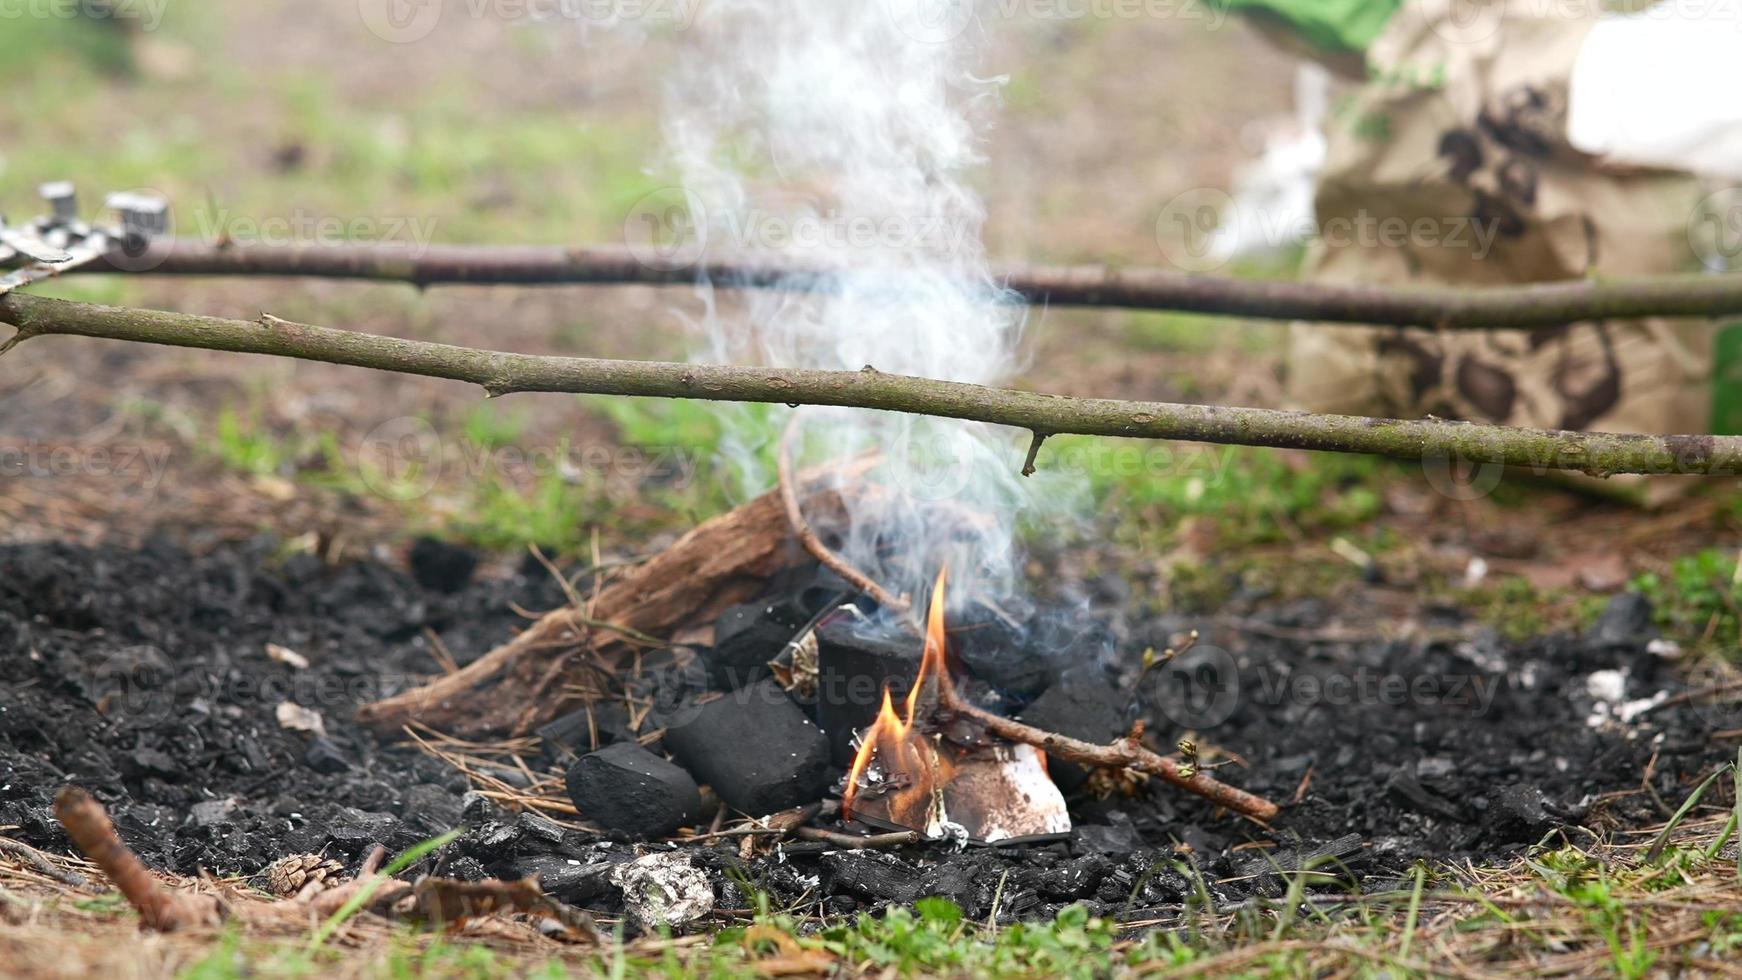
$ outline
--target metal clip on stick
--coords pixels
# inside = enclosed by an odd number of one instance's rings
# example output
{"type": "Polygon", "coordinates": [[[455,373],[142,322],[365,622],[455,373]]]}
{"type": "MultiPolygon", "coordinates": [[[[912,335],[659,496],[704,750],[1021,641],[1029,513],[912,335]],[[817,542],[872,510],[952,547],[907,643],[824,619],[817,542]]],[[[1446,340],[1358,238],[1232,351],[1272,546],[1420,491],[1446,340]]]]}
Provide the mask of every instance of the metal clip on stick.
{"type": "Polygon", "coordinates": [[[20,266],[0,278],[0,295],[28,284],[101,259],[115,243],[132,252],[143,251],[153,239],[168,233],[168,206],[165,200],[152,194],[112,193],[105,204],[120,215],[120,228],[92,226],[79,219],[76,189],[70,181],[56,181],[39,186],[39,195],[49,207],[49,214],[21,226],[9,225],[0,214],[0,267],[20,266]]]}

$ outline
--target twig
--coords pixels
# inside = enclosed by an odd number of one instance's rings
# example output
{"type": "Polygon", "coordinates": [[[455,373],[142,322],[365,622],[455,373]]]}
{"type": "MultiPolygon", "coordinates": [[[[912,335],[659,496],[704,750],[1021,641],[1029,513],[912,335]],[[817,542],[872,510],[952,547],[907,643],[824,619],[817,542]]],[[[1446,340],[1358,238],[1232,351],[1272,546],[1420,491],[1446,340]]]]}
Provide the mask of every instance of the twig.
{"type": "Polygon", "coordinates": [[[826,843],[844,849],[873,849],[899,847],[917,843],[924,839],[919,831],[904,831],[870,835],[860,835],[837,832],[813,827],[798,827],[794,834],[804,839],[826,843]]]}
{"type": "Polygon", "coordinates": [[[69,887],[83,889],[88,887],[88,881],[82,876],[59,867],[39,851],[22,842],[0,836],[0,853],[10,854],[23,861],[40,874],[69,887]]]}
{"type": "Polygon", "coordinates": [[[1031,441],[1020,473],[1025,477],[1030,476],[1036,471],[1036,459],[1044,441],[1047,437],[1047,433],[1036,430],[1031,433],[1031,441]]]}
{"type": "MultiPolygon", "coordinates": [[[[1147,772],[1221,805],[1266,822],[1278,813],[1276,804],[1219,782],[1195,770],[1188,776],[1178,765],[1144,748],[1140,743],[1141,723],[1128,737],[1104,747],[1059,735],[986,712],[963,701],[946,675],[937,679],[938,703],[944,709],[979,721],[989,732],[1011,741],[1029,744],[1056,756],[1093,768],[1121,769],[1132,768],[1147,772]]],[[[867,591],[879,588],[866,576],[830,552],[836,572],[867,591]]],[[[789,503],[788,517],[797,536],[816,538],[802,514],[789,505],[796,498],[786,492],[789,503]]],[[[789,490],[790,481],[785,477],[787,445],[797,427],[789,423],[780,448],[783,493],[789,490]]],[[[1198,640],[1195,631],[1181,649],[1189,649],[1198,640]]]]}
{"type": "Polygon", "coordinates": [[[270,317],[253,322],[76,303],[14,293],[0,297],[0,320],[20,328],[19,336],[74,335],[306,359],[471,382],[495,396],[517,392],[550,391],[867,408],[979,421],[1027,430],[1375,454],[1404,459],[1455,459],[1605,475],[1624,473],[1742,475],[1742,436],[1591,433],[1505,427],[1437,419],[1397,420],[1256,409],[1068,397],[861,370],[856,372],[726,366],[530,355],[475,349],[298,324],[270,317]]]}
{"type": "Polygon", "coordinates": [[[219,918],[219,905],[213,897],[172,892],[157,881],[138,858],[120,839],[103,807],[84,790],[74,786],[66,786],[58,792],[54,805],[55,815],[79,850],[111,880],[140,915],[142,927],[166,933],[186,926],[215,924],[219,918]]]}
{"type": "Polygon", "coordinates": [[[910,603],[903,597],[896,597],[852,566],[824,544],[803,515],[797,493],[791,461],[792,445],[797,439],[799,414],[794,412],[783,433],[777,449],[777,467],[779,491],[789,525],[806,551],[857,589],[868,594],[883,607],[903,614],[910,610],[910,603]]]}
{"type": "MultiPolygon", "coordinates": [[[[1004,291],[987,297],[1050,305],[1174,310],[1255,318],[1461,329],[1546,327],[1584,320],[1653,316],[1715,316],[1742,312],[1742,277],[1703,275],[1656,276],[1603,282],[1586,279],[1479,289],[1337,285],[1188,275],[1163,269],[1096,266],[1051,267],[1020,265],[997,266],[992,273],[1004,291]]],[[[693,265],[645,261],[626,248],[366,244],[269,246],[173,239],[154,242],[144,253],[85,265],[77,273],[129,271],[133,274],[205,276],[302,276],[410,283],[422,287],[441,284],[691,284],[705,280],[723,288],[758,288],[814,293],[837,288],[839,271],[772,253],[709,257],[693,265]]]]}
{"type": "Polygon", "coordinates": [[[1200,771],[1188,777],[1181,772],[1179,765],[1143,747],[1134,734],[1107,745],[1099,745],[1050,732],[990,713],[962,700],[952,684],[938,684],[939,704],[948,711],[975,720],[991,733],[1007,740],[1031,745],[1053,756],[1088,767],[1115,769],[1130,768],[1153,775],[1219,805],[1262,821],[1273,819],[1280,810],[1275,803],[1220,782],[1200,771]]]}

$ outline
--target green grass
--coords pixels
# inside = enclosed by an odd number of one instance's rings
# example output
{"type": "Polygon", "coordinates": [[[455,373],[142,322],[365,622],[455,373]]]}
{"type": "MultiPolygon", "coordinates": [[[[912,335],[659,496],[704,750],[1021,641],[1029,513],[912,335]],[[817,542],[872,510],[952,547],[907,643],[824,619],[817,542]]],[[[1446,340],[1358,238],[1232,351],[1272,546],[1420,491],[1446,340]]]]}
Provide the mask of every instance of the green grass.
{"type": "Polygon", "coordinates": [[[498,242],[584,242],[617,240],[634,202],[664,182],[643,170],[659,144],[654,120],[596,111],[562,114],[481,106],[480,95],[457,79],[442,87],[375,93],[368,99],[349,98],[323,76],[298,75],[287,65],[242,66],[197,56],[224,10],[169,4],[164,24],[150,36],[195,51],[191,78],[113,83],[129,63],[125,38],[104,24],[65,18],[9,18],[0,32],[0,80],[13,89],[55,93],[53,112],[25,99],[0,105],[0,128],[6,132],[6,211],[23,213],[36,204],[26,196],[39,181],[64,177],[81,185],[83,210],[94,214],[108,191],[151,187],[170,196],[175,234],[190,236],[282,234],[286,228],[345,238],[498,242]],[[305,148],[301,167],[267,167],[257,138],[211,127],[243,106],[259,128],[305,148]],[[344,219],[319,229],[313,221],[344,219]]]}
{"type": "Polygon", "coordinates": [[[1742,567],[1734,550],[1710,548],[1673,559],[1666,575],[1648,571],[1635,577],[1629,586],[1651,601],[1657,622],[1667,633],[1685,642],[1697,643],[1711,650],[1734,651],[1742,640],[1742,567]]]}
{"type": "Polygon", "coordinates": [[[1185,444],[1162,444],[1062,435],[1046,441],[1036,464],[1042,469],[1062,469],[1084,474],[1104,506],[1151,512],[1162,521],[1158,531],[1177,524],[1180,517],[1202,517],[1214,521],[1224,543],[1255,544],[1285,540],[1299,532],[1332,532],[1360,526],[1380,514],[1382,486],[1404,473],[1399,464],[1367,457],[1337,454],[1290,457],[1272,450],[1185,444]]]}

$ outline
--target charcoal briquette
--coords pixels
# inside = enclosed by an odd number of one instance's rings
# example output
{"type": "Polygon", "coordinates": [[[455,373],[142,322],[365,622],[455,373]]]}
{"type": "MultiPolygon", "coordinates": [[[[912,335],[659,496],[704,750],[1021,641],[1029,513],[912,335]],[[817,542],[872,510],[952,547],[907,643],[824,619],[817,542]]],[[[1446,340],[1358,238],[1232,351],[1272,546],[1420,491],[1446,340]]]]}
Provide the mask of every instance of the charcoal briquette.
{"type": "Polygon", "coordinates": [[[774,683],[767,682],[710,701],[686,700],[666,721],[665,743],[681,763],[734,809],[760,816],[813,801],[821,797],[828,787],[829,745],[821,730],[774,683]]]}
{"type": "MultiPolygon", "coordinates": [[[[1121,707],[1127,699],[1108,679],[1103,671],[1094,667],[1078,667],[1063,672],[1053,684],[1018,716],[1022,722],[1049,732],[1103,745],[1122,734],[1125,727],[1121,707]]],[[[1075,791],[1087,778],[1087,771],[1074,763],[1053,758],[1049,760],[1049,773],[1064,792],[1075,791]]]]}
{"type": "Polygon", "coordinates": [[[686,771],[631,741],[615,743],[581,758],[567,772],[568,793],[583,818],[617,832],[636,837],[666,837],[699,814],[702,805],[696,783],[686,771]]]}
{"type": "Polygon", "coordinates": [[[776,657],[806,623],[806,616],[790,603],[770,601],[733,606],[720,615],[715,623],[714,646],[704,654],[710,682],[720,690],[738,690],[769,675],[768,662],[776,657]]]}

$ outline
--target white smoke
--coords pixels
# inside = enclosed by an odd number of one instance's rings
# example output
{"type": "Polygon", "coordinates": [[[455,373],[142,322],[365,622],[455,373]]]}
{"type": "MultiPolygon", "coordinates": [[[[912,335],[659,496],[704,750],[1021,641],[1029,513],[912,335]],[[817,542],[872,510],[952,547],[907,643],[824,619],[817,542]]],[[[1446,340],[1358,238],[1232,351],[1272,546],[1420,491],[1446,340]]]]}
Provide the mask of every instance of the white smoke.
{"type": "MultiPolygon", "coordinates": [[[[977,32],[927,21],[938,0],[713,0],[701,8],[670,93],[666,133],[697,231],[710,257],[746,250],[777,251],[808,266],[830,269],[839,287],[822,292],[749,291],[733,303],[715,305],[707,283],[706,357],[719,362],[897,373],[986,384],[1005,383],[1015,374],[1024,315],[989,274],[981,238],[985,210],[964,177],[979,158],[977,131],[995,105],[999,80],[974,77],[977,32]]],[[[855,507],[845,528],[833,528],[849,561],[893,590],[921,597],[941,562],[950,564],[954,598],[1009,599],[1021,573],[1016,528],[1043,498],[1055,514],[1067,491],[1051,476],[1020,477],[1026,435],[972,423],[867,411],[810,407],[800,410],[807,463],[875,449],[886,460],[873,477],[890,489],[855,507]]],[[[733,448],[742,464],[770,437],[766,426],[738,426],[733,448]]],[[[765,491],[774,479],[766,465],[751,465],[748,490],[765,491]]],[[[753,413],[727,408],[728,419],[749,420],[753,413]]]]}

